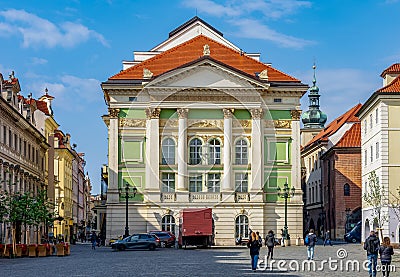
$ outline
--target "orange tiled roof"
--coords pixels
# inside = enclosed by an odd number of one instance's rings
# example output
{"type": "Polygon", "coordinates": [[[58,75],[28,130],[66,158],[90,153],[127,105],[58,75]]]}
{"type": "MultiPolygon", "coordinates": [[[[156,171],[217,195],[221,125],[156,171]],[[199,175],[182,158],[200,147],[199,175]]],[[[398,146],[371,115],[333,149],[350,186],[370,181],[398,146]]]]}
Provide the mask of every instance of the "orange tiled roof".
{"type": "Polygon", "coordinates": [[[206,43],[210,48],[210,57],[220,62],[255,77],[255,72],[259,73],[265,69],[268,69],[268,75],[269,81],[282,82],[300,82],[299,80],[274,68],[245,55],[207,37],[203,35],[199,35],[190,40],[185,42],[170,49],[123,71],[109,78],[110,79],[143,79],[143,69],[147,69],[152,72],[154,77],[158,76],[166,72],[196,60],[203,57],[203,47],[206,43]]]}
{"type": "Polygon", "coordinates": [[[44,101],[36,100],[36,104],[38,109],[47,115],[50,115],[50,113],[48,109],[47,103],[44,101]]]}
{"type": "Polygon", "coordinates": [[[360,122],[356,122],[358,123],[354,123],[350,129],[346,131],[346,132],[340,140],[336,145],[336,147],[361,147],[361,126],[360,122]]]}
{"type": "Polygon", "coordinates": [[[398,63],[391,65],[391,66],[384,70],[380,76],[383,77],[387,74],[396,73],[400,73],[400,63],[398,63]]]}
{"type": "Polygon", "coordinates": [[[382,93],[393,92],[400,93],[400,75],[396,77],[391,83],[384,87],[376,91],[378,93],[382,93]]]}
{"type": "Polygon", "coordinates": [[[337,132],[345,123],[352,122],[359,122],[359,118],[355,116],[362,106],[362,104],[357,104],[352,108],[344,114],[340,116],[334,120],[323,130],[319,133],[309,142],[303,147],[306,148],[314,143],[318,141],[327,141],[329,136],[337,132]]]}

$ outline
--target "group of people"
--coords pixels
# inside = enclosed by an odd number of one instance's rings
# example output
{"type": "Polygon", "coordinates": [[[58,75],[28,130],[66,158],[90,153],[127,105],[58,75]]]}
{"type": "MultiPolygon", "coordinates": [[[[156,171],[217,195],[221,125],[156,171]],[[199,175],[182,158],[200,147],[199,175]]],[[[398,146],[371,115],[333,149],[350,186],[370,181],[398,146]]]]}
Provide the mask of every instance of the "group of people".
{"type": "Polygon", "coordinates": [[[392,261],[392,255],[394,255],[393,247],[389,237],[383,237],[383,243],[381,244],[378,237],[377,237],[375,232],[371,231],[369,236],[366,240],[364,244],[364,250],[366,250],[369,263],[369,277],[376,277],[377,270],[377,266],[378,254],[379,253],[381,261],[381,266],[382,264],[381,270],[384,277],[389,277],[390,270],[390,266],[392,261]]]}
{"type": "MultiPolygon", "coordinates": [[[[257,268],[259,255],[260,248],[261,248],[263,244],[259,232],[251,232],[249,242],[248,240],[247,247],[250,248],[251,263],[252,269],[254,272],[257,268]]],[[[273,259],[273,250],[276,243],[276,239],[273,231],[271,230],[270,230],[267,235],[265,239],[265,245],[268,249],[267,259],[273,259]]]]}

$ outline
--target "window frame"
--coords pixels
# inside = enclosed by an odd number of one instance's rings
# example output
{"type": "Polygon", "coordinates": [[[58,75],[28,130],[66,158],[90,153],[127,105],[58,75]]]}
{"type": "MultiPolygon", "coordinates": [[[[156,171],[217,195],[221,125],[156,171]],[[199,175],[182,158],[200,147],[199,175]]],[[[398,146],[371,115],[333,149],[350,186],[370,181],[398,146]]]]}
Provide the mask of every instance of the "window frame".
{"type": "Polygon", "coordinates": [[[249,238],[250,232],[249,233],[249,228],[250,224],[249,223],[249,219],[247,215],[241,214],[235,218],[235,236],[238,238],[246,239],[249,238]]]}
{"type": "Polygon", "coordinates": [[[174,139],[170,138],[166,138],[162,140],[161,149],[161,164],[166,165],[172,165],[176,163],[175,159],[176,155],[176,145],[174,139]]]}
{"type": "Polygon", "coordinates": [[[220,192],[221,180],[221,174],[219,173],[208,173],[207,176],[207,192],[218,193],[220,192]]]}
{"type": "Polygon", "coordinates": [[[246,172],[238,172],[240,173],[235,173],[235,192],[245,193],[248,192],[248,173],[246,172]]]}
{"type": "Polygon", "coordinates": [[[171,172],[165,172],[161,173],[161,178],[162,184],[161,182],[162,187],[161,188],[161,192],[167,192],[165,193],[171,192],[175,192],[175,173],[171,172]]]}
{"type": "Polygon", "coordinates": [[[202,159],[202,155],[203,143],[198,137],[191,139],[189,143],[189,165],[197,165],[201,164],[202,159]],[[200,144],[196,143],[199,142],[200,144]]]}
{"type": "Polygon", "coordinates": [[[221,163],[221,143],[218,139],[214,138],[210,140],[208,144],[208,164],[213,165],[220,165],[221,163]]]}
{"type": "Polygon", "coordinates": [[[238,165],[247,165],[249,160],[248,153],[248,144],[246,140],[242,138],[241,138],[237,140],[235,144],[235,164],[238,165]]]}

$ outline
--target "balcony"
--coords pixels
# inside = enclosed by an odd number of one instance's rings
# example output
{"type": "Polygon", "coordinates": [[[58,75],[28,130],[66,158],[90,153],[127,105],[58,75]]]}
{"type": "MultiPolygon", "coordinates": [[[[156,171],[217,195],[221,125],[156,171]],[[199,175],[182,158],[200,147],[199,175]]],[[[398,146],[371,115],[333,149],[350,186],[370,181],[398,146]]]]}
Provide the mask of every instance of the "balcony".
{"type": "Polygon", "coordinates": [[[176,200],[176,193],[174,192],[165,192],[160,194],[160,201],[163,202],[175,202],[176,200]]]}
{"type": "Polygon", "coordinates": [[[221,201],[221,193],[217,192],[213,193],[214,192],[192,192],[190,193],[189,194],[189,202],[217,202],[221,201]]]}

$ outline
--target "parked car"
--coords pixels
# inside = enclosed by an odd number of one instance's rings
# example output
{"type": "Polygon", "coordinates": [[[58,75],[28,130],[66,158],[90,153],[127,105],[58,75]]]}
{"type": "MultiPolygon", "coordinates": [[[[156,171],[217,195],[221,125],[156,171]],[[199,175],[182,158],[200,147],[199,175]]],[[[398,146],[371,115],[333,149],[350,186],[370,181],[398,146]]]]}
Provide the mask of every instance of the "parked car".
{"type": "Polygon", "coordinates": [[[361,242],[361,221],[356,224],[356,225],[352,230],[347,233],[346,233],[344,237],[345,241],[354,243],[359,242],[361,242]]]}
{"type": "Polygon", "coordinates": [[[117,238],[111,238],[109,241],[109,246],[110,246],[115,242],[119,240],[123,240],[121,239],[124,237],[120,236],[117,238]]]}
{"type": "Polygon", "coordinates": [[[130,236],[129,236],[121,240],[119,240],[111,244],[112,249],[118,250],[135,249],[144,249],[155,250],[155,248],[159,245],[160,241],[156,236],[149,234],[135,234],[130,236]]]}
{"type": "Polygon", "coordinates": [[[168,231],[151,231],[148,233],[154,235],[160,239],[160,244],[159,246],[163,248],[166,247],[172,247],[175,245],[175,241],[176,239],[175,235],[168,231]]]}

